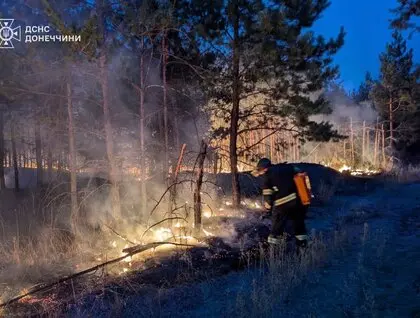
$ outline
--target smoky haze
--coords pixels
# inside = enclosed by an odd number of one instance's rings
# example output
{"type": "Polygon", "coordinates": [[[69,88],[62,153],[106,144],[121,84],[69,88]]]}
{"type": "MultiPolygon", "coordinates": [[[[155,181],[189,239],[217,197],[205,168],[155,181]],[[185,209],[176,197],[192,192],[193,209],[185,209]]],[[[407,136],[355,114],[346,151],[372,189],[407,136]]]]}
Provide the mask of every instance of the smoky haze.
{"type": "Polygon", "coordinates": [[[326,114],[311,116],[311,120],[318,122],[327,121],[334,125],[336,129],[341,127],[347,123],[351,120],[355,123],[361,123],[364,121],[367,123],[372,123],[376,121],[378,114],[369,101],[363,102],[359,104],[355,103],[351,98],[341,91],[340,90],[329,92],[325,95],[330,104],[330,107],[332,111],[330,114],[326,114]]]}

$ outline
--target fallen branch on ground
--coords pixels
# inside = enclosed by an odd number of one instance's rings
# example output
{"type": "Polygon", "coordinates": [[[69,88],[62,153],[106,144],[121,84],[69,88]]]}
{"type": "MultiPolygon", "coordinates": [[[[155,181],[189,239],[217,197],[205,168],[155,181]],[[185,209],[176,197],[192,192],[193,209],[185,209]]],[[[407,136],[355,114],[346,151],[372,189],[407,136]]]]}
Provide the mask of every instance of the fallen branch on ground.
{"type": "Polygon", "coordinates": [[[83,275],[97,270],[108,265],[119,262],[130,256],[134,255],[153,248],[162,245],[168,244],[176,246],[193,247],[197,245],[166,242],[155,242],[144,245],[139,245],[123,250],[123,252],[130,250],[126,255],[105,262],[77,273],[71,275],[60,279],[54,282],[40,287],[32,290],[29,292],[11,299],[4,303],[0,304],[0,308],[7,306],[33,294],[50,289],[50,288],[83,275]]]}

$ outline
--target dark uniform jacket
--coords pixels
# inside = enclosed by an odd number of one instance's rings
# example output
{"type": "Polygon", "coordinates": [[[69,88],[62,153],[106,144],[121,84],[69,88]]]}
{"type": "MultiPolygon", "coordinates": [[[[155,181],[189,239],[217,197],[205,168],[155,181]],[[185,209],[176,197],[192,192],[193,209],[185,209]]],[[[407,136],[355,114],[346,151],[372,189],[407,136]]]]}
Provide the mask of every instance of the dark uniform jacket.
{"type": "Polygon", "coordinates": [[[274,207],[280,206],[286,203],[293,201],[297,202],[297,191],[296,186],[294,180],[294,176],[299,170],[290,164],[285,164],[284,163],[280,164],[272,165],[262,177],[262,184],[264,200],[265,209],[270,210],[274,207]]]}

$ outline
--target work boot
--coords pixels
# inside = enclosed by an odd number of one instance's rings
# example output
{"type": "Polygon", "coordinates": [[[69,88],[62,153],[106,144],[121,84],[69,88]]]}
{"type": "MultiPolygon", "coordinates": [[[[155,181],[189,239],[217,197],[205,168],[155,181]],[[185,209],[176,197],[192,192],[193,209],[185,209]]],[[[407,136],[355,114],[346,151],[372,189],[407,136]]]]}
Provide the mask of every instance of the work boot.
{"type": "Polygon", "coordinates": [[[307,235],[297,235],[295,236],[296,240],[296,247],[297,247],[296,251],[298,256],[300,257],[304,254],[307,249],[309,243],[307,235]]]}

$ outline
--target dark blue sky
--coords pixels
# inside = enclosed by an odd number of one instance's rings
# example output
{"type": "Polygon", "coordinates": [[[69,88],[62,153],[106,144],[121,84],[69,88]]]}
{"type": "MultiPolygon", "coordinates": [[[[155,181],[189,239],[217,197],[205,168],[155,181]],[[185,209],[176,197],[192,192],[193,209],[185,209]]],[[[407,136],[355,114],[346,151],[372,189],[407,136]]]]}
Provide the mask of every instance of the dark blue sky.
{"type": "MultiPolygon", "coordinates": [[[[334,62],[340,66],[341,78],[346,89],[350,90],[357,87],[363,79],[366,71],[370,71],[375,78],[378,76],[380,64],[379,61],[379,54],[384,51],[386,43],[391,40],[392,31],[389,27],[389,20],[394,16],[388,10],[397,7],[397,0],[331,0],[331,5],[324,13],[322,18],[316,22],[315,29],[316,32],[327,37],[332,37],[338,34],[340,26],[344,26],[346,33],[345,44],[337,54],[334,62]]],[[[408,46],[414,48],[415,63],[420,61],[420,35],[417,34],[408,40],[408,46]]]]}

